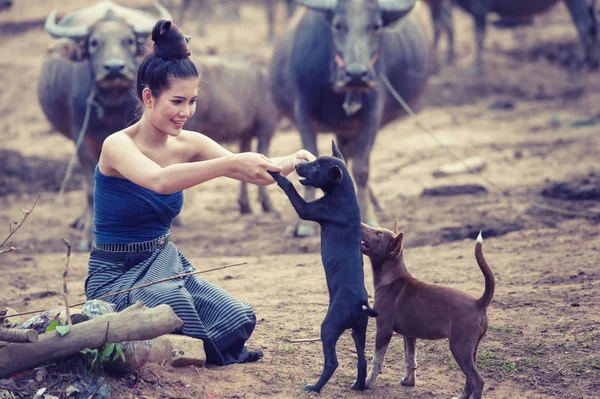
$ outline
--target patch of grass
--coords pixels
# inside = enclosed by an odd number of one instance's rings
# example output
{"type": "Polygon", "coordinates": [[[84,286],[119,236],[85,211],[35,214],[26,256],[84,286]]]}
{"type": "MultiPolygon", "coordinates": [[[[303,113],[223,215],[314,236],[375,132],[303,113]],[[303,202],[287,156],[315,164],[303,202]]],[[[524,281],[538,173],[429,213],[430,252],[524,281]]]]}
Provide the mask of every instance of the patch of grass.
{"type": "Polygon", "coordinates": [[[488,328],[489,331],[510,332],[508,333],[513,332],[515,331],[515,327],[511,325],[507,325],[501,326],[490,325],[488,328]]]}
{"type": "Polygon", "coordinates": [[[293,353],[297,351],[298,349],[298,347],[292,344],[288,344],[280,346],[279,350],[284,353],[293,353]]]}
{"type": "Polygon", "coordinates": [[[543,356],[547,354],[548,353],[546,343],[542,341],[535,341],[530,343],[529,343],[523,348],[526,352],[531,354],[535,357],[543,356]]]}
{"type": "Polygon", "coordinates": [[[340,387],[344,388],[348,386],[353,384],[356,378],[348,374],[343,371],[340,371],[338,378],[338,383],[340,387]]]}
{"type": "Polygon", "coordinates": [[[481,350],[478,355],[478,361],[477,359],[478,368],[485,371],[489,374],[494,375],[500,374],[501,378],[504,379],[506,375],[519,372],[517,365],[514,361],[509,360],[498,354],[490,350],[481,350]]]}
{"type": "Polygon", "coordinates": [[[488,350],[484,350],[479,352],[477,362],[478,363],[478,367],[483,368],[487,368],[491,367],[494,363],[496,363],[499,358],[499,357],[495,352],[488,350]]]}
{"type": "Polygon", "coordinates": [[[502,370],[503,374],[515,373],[519,371],[518,370],[516,366],[516,363],[511,361],[503,361],[500,363],[502,370]]]}
{"type": "Polygon", "coordinates": [[[454,358],[451,354],[447,354],[443,360],[442,363],[448,366],[452,369],[456,370],[460,370],[460,369],[454,358]]]}
{"type": "Polygon", "coordinates": [[[260,370],[256,370],[255,373],[255,375],[261,382],[266,383],[268,380],[267,376],[263,374],[264,373],[260,370]]]}
{"type": "Polygon", "coordinates": [[[541,367],[542,363],[538,357],[534,355],[534,356],[529,357],[525,357],[521,359],[517,362],[517,369],[522,370],[526,368],[534,368],[538,369],[541,367]]]}
{"type": "Polygon", "coordinates": [[[569,354],[568,353],[573,346],[573,344],[569,342],[569,339],[566,339],[565,342],[564,342],[559,345],[565,354],[569,354]]]}

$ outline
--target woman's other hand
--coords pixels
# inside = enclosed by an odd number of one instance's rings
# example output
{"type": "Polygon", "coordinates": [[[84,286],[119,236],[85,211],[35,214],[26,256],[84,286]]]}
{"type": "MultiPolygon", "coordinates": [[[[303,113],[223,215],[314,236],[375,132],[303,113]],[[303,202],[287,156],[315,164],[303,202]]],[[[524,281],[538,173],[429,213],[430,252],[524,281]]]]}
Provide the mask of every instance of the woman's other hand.
{"type": "Polygon", "coordinates": [[[293,161],[293,165],[304,162],[311,162],[315,160],[316,158],[313,154],[306,150],[302,149],[295,153],[295,156],[293,161]]]}

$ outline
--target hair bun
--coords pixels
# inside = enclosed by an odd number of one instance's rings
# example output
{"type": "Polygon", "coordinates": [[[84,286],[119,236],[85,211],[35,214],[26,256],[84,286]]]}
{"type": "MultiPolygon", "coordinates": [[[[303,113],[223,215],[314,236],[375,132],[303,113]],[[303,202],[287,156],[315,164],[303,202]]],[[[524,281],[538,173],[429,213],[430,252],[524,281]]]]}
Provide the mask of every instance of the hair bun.
{"type": "Polygon", "coordinates": [[[191,54],[187,46],[188,40],[179,27],[168,20],[160,19],[155,25],[152,32],[151,38],[154,43],[154,54],[162,58],[169,59],[181,59],[189,57],[191,54]]]}

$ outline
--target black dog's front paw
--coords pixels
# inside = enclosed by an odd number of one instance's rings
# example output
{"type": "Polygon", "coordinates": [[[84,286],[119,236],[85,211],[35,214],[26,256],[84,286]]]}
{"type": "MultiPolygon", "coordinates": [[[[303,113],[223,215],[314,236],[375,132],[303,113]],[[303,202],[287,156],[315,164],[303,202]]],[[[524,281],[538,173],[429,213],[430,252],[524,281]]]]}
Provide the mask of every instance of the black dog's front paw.
{"type": "Polygon", "coordinates": [[[309,392],[313,392],[320,393],[320,389],[319,389],[314,385],[306,385],[305,388],[306,391],[309,392]]]}
{"type": "Polygon", "coordinates": [[[294,186],[293,185],[289,179],[280,173],[278,172],[274,172],[268,171],[280,187],[284,190],[290,186],[294,186]]]}
{"type": "Polygon", "coordinates": [[[364,379],[362,382],[360,382],[357,380],[353,383],[352,388],[353,390],[364,391],[366,387],[364,379]]]}

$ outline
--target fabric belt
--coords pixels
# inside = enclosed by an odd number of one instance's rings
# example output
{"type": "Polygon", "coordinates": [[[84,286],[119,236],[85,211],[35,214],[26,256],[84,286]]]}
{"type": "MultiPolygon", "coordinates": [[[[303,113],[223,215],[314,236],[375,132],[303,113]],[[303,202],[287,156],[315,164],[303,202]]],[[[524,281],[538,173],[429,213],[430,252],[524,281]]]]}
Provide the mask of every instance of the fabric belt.
{"type": "Polygon", "coordinates": [[[167,243],[171,242],[170,232],[165,235],[157,238],[153,240],[142,242],[136,242],[124,244],[98,244],[94,245],[95,248],[103,251],[114,252],[132,252],[153,251],[156,249],[163,248],[167,243]]]}

